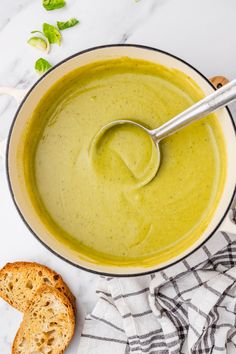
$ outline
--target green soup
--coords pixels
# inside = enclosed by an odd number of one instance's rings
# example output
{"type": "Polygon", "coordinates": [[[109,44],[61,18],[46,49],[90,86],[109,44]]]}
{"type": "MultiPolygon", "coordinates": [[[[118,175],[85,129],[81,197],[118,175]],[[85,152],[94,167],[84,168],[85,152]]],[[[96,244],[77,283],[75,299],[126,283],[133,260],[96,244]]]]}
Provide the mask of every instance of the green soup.
{"type": "Polygon", "coordinates": [[[145,133],[138,128],[127,125],[115,127],[102,136],[95,152],[91,153],[91,144],[98,131],[107,123],[119,119],[132,119],[152,129],[158,127],[203,97],[203,93],[197,85],[182,72],[149,62],[126,58],[97,62],[75,70],[58,81],[43,97],[33,113],[30,124],[26,132],[24,156],[25,162],[25,174],[33,205],[45,225],[55,236],[75,250],[83,257],[97,263],[130,266],[140,265],[147,266],[165,261],[185,250],[195,242],[206,228],[216,208],[223,189],[225,179],[226,157],[223,135],[216,117],[212,115],[185,128],[160,142],[161,164],[156,177],[149,182],[149,176],[155,162],[153,143],[145,133]]]}

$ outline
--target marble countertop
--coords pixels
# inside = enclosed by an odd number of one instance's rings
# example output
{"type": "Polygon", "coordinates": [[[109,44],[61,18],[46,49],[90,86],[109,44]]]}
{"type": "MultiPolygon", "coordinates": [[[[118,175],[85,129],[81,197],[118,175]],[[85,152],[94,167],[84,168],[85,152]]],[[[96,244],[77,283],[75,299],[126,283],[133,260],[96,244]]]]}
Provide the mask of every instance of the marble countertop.
{"type": "MultiPolygon", "coordinates": [[[[51,23],[77,16],[81,23],[77,26],[63,33],[63,43],[61,47],[54,46],[48,58],[51,63],[55,64],[70,55],[84,49],[98,45],[116,43],[136,43],[156,47],[170,52],[183,58],[209,77],[220,74],[232,79],[236,77],[236,22],[235,18],[236,10],[236,0],[142,0],[138,1],[130,0],[67,0],[67,7],[56,11],[46,12],[41,5],[41,0],[0,0],[0,85],[29,89],[38,77],[34,70],[34,62],[42,54],[25,43],[32,29],[40,29],[43,22],[51,23]]],[[[61,273],[78,299],[78,324],[75,337],[67,352],[69,354],[77,353],[77,349],[84,316],[93,308],[97,298],[95,292],[98,276],[79,270],[59,259],[43,247],[30,233],[19,217],[11,199],[6,180],[4,162],[4,155],[0,159],[0,268],[7,262],[19,260],[36,261],[45,264],[61,273]]],[[[21,319],[21,314],[13,309],[0,299],[0,350],[2,354],[7,354],[11,352],[11,344],[21,319]]],[[[0,141],[4,140],[7,136],[11,122],[17,107],[12,98],[0,96],[0,141]]]]}

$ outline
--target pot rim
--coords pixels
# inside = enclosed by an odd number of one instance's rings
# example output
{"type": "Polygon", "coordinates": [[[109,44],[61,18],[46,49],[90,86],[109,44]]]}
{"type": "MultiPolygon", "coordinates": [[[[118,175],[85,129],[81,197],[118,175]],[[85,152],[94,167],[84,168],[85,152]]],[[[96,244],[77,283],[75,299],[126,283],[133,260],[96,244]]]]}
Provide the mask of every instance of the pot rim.
{"type": "MultiPolygon", "coordinates": [[[[26,100],[30,94],[47,75],[62,64],[73,58],[88,52],[105,48],[120,47],[132,47],[159,52],[175,59],[183,63],[192,69],[200,76],[215,90],[216,89],[209,79],[193,66],[181,58],[166,51],[156,48],[148,46],[136,44],[123,44],[119,43],[117,44],[111,44],[92,47],[78,52],[64,59],[58,63],[41,76],[27,92],[17,109],[10,127],[7,140],[6,155],[6,173],[8,185],[13,202],[23,222],[31,233],[44,247],[56,256],[71,265],[82,270],[87,271],[94,274],[112,277],[122,277],[126,278],[129,277],[142,276],[166,269],[182,261],[203,246],[214,234],[225,219],[230,209],[232,203],[236,194],[236,184],[227,208],[226,209],[218,223],[212,232],[194,249],[177,260],[170,262],[170,264],[144,272],[130,273],[125,274],[109,273],[95,270],[82,266],[71,261],[67,258],[56,252],[43,241],[41,239],[33,230],[23,215],[15,199],[13,189],[11,184],[9,166],[9,151],[12,133],[19,113],[26,100]]],[[[231,120],[236,139],[236,125],[228,106],[225,107],[231,120]]]]}

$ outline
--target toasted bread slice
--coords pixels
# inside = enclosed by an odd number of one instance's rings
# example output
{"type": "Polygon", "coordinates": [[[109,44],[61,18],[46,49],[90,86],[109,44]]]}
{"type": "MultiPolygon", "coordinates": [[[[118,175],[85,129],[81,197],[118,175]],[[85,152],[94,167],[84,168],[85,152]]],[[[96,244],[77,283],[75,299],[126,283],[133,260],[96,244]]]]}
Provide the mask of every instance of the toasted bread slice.
{"type": "Polygon", "coordinates": [[[25,312],[30,304],[33,297],[39,288],[43,285],[49,285],[54,287],[61,292],[65,294],[72,304],[75,311],[75,299],[74,297],[60,275],[43,265],[37,263],[27,262],[16,262],[14,263],[7,263],[0,271],[0,296],[11,305],[20,311],[25,312]]]}
{"type": "Polygon", "coordinates": [[[13,343],[12,350],[12,354],[62,354],[68,345],[74,333],[75,319],[73,308],[67,297],[60,291],[50,286],[47,285],[40,287],[34,296],[30,305],[25,312],[24,317],[13,343]]]}

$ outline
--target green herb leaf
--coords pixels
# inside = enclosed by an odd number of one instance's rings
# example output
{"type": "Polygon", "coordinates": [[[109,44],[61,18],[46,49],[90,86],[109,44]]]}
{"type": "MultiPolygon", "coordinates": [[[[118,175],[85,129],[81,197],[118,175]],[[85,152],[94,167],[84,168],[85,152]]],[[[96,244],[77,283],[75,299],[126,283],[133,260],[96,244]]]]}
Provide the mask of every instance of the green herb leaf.
{"type": "Polygon", "coordinates": [[[48,54],[50,50],[50,44],[47,37],[43,34],[44,33],[38,30],[34,30],[30,32],[33,34],[37,33],[41,35],[43,37],[39,37],[41,38],[45,41],[47,45],[46,52],[48,54]]]}
{"type": "Polygon", "coordinates": [[[32,37],[26,42],[33,47],[34,47],[44,52],[48,53],[50,49],[50,44],[47,38],[36,37],[32,37]]]}
{"type": "Polygon", "coordinates": [[[38,33],[44,36],[44,35],[41,31],[37,30],[34,30],[30,32],[33,34],[38,33]]]}
{"type": "Polygon", "coordinates": [[[47,42],[43,38],[37,37],[32,37],[26,42],[30,45],[44,52],[46,52],[48,48],[47,42]]]}
{"type": "Polygon", "coordinates": [[[35,63],[35,71],[36,69],[37,73],[42,74],[51,68],[52,66],[48,61],[43,58],[39,58],[35,63]]]}
{"type": "Polygon", "coordinates": [[[42,3],[44,7],[47,11],[49,11],[57,9],[64,7],[66,3],[65,4],[65,0],[43,0],[42,3]]]}
{"type": "Polygon", "coordinates": [[[61,35],[58,29],[50,24],[44,23],[43,26],[43,32],[44,34],[47,38],[50,44],[51,43],[57,43],[59,46],[61,43],[61,35]]]}
{"type": "Polygon", "coordinates": [[[69,21],[63,22],[57,21],[57,25],[60,30],[63,30],[74,26],[80,22],[75,18],[72,18],[68,20],[69,21]]]}

